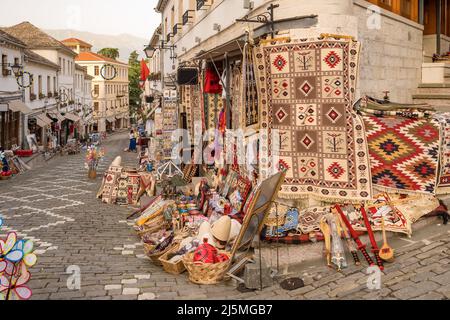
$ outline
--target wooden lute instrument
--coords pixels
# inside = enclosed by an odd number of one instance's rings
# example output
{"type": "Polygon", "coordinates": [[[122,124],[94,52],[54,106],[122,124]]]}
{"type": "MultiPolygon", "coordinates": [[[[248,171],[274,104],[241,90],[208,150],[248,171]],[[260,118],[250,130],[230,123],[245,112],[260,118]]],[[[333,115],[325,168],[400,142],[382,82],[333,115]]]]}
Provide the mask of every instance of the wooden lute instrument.
{"type": "Polygon", "coordinates": [[[388,243],[387,242],[386,232],[385,227],[384,218],[382,215],[382,222],[383,242],[384,242],[379,252],[379,256],[381,259],[385,261],[390,262],[394,259],[394,249],[390,247],[388,243]]]}

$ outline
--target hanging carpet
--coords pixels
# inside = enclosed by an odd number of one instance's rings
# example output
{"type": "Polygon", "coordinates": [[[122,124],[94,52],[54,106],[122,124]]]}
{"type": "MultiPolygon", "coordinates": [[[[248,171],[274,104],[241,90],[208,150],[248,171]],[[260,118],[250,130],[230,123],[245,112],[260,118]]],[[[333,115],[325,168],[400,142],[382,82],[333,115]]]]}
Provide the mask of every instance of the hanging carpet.
{"type": "Polygon", "coordinates": [[[416,119],[397,117],[381,117],[365,115],[363,117],[367,134],[371,163],[372,179],[374,187],[382,191],[405,193],[422,193],[435,194],[438,171],[439,143],[439,122],[434,119],[416,119]]]}
{"type": "Polygon", "coordinates": [[[261,129],[269,131],[261,136],[262,151],[267,154],[260,155],[260,163],[262,179],[279,170],[286,169],[288,173],[278,197],[291,199],[312,197],[328,201],[358,201],[371,199],[372,193],[368,150],[364,127],[361,118],[354,113],[352,106],[358,71],[359,43],[345,40],[299,40],[291,43],[267,43],[257,48],[255,54],[255,63],[261,113],[261,129]],[[274,152],[279,144],[279,156],[274,152]]]}

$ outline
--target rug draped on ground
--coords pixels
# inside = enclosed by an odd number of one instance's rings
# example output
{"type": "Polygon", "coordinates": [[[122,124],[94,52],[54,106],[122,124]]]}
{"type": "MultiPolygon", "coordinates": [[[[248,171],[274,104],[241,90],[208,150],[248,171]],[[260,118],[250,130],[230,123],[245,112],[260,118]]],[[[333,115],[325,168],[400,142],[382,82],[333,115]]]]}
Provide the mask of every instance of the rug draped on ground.
{"type": "Polygon", "coordinates": [[[440,155],[439,172],[439,178],[436,193],[439,194],[446,194],[450,193],[450,113],[442,113],[435,116],[435,118],[439,121],[441,129],[440,147],[441,147],[440,155]]]}
{"type": "Polygon", "coordinates": [[[269,132],[261,137],[262,150],[267,152],[268,157],[260,156],[262,179],[276,171],[287,168],[287,176],[278,197],[291,199],[312,197],[329,201],[357,201],[371,199],[372,193],[368,151],[364,128],[361,118],[355,114],[351,107],[354,96],[358,69],[359,43],[340,40],[315,40],[284,43],[265,44],[257,48],[255,54],[255,65],[258,72],[257,79],[261,112],[261,129],[269,132]],[[279,155],[272,151],[279,144],[279,155]]]}

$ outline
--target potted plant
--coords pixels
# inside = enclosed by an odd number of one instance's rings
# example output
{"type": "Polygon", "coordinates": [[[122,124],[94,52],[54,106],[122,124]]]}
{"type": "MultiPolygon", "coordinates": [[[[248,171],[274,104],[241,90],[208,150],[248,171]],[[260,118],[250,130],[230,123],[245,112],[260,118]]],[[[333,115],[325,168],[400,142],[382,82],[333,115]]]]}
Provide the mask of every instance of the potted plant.
{"type": "Polygon", "coordinates": [[[50,92],[48,92],[47,96],[49,97],[47,98],[52,98],[53,96],[54,95],[50,92]]]}
{"type": "Polygon", "coordinates": [[[45,94],[41,93],[39,93],[39,99],[44,99],[45,98],[45,94]]]}
{"type": "Polygon", "coordinates": [[[97,175],[96,171],[99,163],[103,158],[104,156],[104,151],[94,146],[89,146],[87,150],[85,166],[88,170],[88,178],[91,179],[96,179],[97,175]]]}
{"type": "Polygon", "coordinates": [[[36,100],[37,97],[36,94],[30,93],[30,100],[32,101],[36,100]]]}

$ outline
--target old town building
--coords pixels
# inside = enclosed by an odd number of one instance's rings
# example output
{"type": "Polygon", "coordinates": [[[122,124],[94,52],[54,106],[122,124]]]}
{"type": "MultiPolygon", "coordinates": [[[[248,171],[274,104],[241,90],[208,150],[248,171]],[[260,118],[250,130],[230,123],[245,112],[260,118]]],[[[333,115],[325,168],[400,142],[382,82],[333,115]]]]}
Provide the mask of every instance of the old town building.
{"type": "Polygon", "coordinates": [[[317,37],[325,33],[351,36],[362,42],[361,65],[359,77],[358,95],[366,94],[380,98],[384,96],[383,91],[390,91],[391,100],[400,102],[429,101],[445,106],[450,104],[448,100],[444,100],[448,90],[450,69],[448,63],[430,66],[433,54],[446,52],[450,50],[449,0],[349,0],[339,1],[329,0],[317,1],[295,0],[280,0],[276,1],[262,0],[245,1],[241,0],[159,0],[155,10],[161,13],[161,38],[164,42],[164,48],[161,52],[164,68],[164,83],[167,83],[168,75],[174,76],[178,66],[202,60],[225,61],[224,56],[235,60],[242,56],[242,47],[247,38],[256,39],[271,32],[269,24],[235,21],[247,17],[255,17],[264,13],[267,19],[269,5],[278,4],[273,13],[274,37],[304,38],[317,37]],[[430,79],[429,72],[439,71],[441,79],[430,79]],[[444,89],[434,87],[445,85],[444,89]]]}
{"type": "Polygon", "coordinates": [[[67,43],[75,52],[79,52],[75,60],[77,64],[86,68],[88,74],[93,77],[91,91],[93,109],[94,126],[93,131],[103,132],[110,131],[127,127],[129,122],[128,71],[128,66],[127,64],[90,51],[92,46],[83,41],[71,38],[63,41],[63,43],[67,43]]]}

